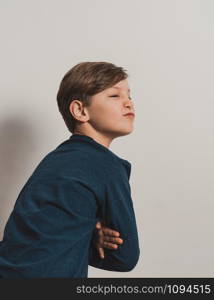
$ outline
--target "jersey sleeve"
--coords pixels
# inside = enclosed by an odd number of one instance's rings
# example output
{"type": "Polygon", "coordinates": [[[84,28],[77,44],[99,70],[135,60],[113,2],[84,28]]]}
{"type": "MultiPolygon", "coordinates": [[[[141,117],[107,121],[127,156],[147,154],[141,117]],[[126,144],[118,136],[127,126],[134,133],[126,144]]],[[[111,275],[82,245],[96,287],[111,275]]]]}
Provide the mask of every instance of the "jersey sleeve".
{"type": "Polygon", "coordinates": [[[124,272],[131,271],[136,265],[139,259],[140,252],[137,227],[131,192],[130,184],[128,180],[130,175],[130,170],[128,167],[127,172],[128,176],[113,176],[110,181],[107,182],[105,189],[105,204],[102,208],[102,213],[105,224],[108,227],[119,232],[120,236],[123,240],[123,243],[118,245],[118,249],[112,249],[104,248],[105,258],[103,259],[99,257],[98,252],[93,243],[91,243],[89,259],[89,265],[101,269],[112,271],[117,271],[124,272]]]}

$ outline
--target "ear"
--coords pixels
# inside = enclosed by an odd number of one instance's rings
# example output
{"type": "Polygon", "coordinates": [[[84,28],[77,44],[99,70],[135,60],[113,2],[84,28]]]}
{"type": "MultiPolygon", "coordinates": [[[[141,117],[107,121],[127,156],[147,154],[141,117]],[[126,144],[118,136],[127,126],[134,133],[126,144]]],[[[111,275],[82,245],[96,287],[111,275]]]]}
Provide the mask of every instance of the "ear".
{"type": "Polygon", "coordinates": [[[80,121],[86,122],[89,118],[87,110],[84,106],[82,102],[82,101],[75,99],[76,100],[72,100],[71,104],[70,102],[69,110],[73,117],[74,118],[79,121],[82,122],[80,121]]]}

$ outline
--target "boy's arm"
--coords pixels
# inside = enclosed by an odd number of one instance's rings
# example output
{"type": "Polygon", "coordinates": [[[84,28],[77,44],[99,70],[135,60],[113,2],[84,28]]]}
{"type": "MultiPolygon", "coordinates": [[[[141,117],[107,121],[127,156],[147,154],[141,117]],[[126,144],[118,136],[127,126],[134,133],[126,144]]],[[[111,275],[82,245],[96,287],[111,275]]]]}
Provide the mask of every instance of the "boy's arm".
{"type": "Polygon", "coordinates": [[[131,194],[130,186],[128,180],[116,180],[116,181],[112,179],[111,183],[106,187],[106,192],[105,207],[102,207],[102,214],[104,218],[105,224],[108,227],[119,232],[121,236],[119,237],[123,239],[123,243],[115,250],[105,248],[105,258],[103,259],[99,257],[99,254],[94,244],[93,239],[91,244],[89,256],[89,265],[98,268],[111,271],[117,271],[124,272],[131,271],[136,265],[139,259],[140,252],[139,245],[136,221],[135,216],[131,194]]]}

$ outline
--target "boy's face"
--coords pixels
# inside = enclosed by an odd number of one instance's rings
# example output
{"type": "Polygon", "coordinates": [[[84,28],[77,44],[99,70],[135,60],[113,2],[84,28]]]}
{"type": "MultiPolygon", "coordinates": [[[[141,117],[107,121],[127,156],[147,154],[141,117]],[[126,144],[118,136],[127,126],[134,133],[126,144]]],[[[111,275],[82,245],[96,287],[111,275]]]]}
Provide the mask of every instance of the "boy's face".
{"type": "Polygon", "coordinates": [[[112,87],[105,90],[92,96],[91,105],[87,109],[89,116],[88,122],[95,130],[100,132],[113,138],[120,136],[126,135],[132,132],[133,128],[134,116],[128,115],[126,116],[124,115],[130,112],[135,113],[133,103],[131,99],[129,87],[127,79],[126,79],[119,82],[112,87]]]}

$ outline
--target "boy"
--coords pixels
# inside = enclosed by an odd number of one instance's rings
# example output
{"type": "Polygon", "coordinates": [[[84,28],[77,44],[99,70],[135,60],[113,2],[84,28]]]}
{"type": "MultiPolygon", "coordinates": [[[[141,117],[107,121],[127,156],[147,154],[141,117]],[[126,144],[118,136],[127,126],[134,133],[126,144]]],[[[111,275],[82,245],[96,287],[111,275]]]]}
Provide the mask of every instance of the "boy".
{"type": "Polygon", "coordinates": [[[134,108],[129,93],[127,74],[122,68],[106,62],[83,62],[78,64],[66,73],[61,82],[57,96],[58,108],[69,130],[72,134],[69,139],[65,141],[43,158],[21,191],[6,225],[3,239],[0,246],[0,276],[4,278],[16,278],[20,277],[31,278],[62,277],[66,278],[87,277],[88,273],[88,265],[105,270],[125,272],[132,270],[138,262],[140,252],[135,218],[129,182],[131,167],[130,162],[119,157],[110,150],[109,146],[114,138],[128,134],[133,131],[134,108]],[[120,242],[112,237],[120,233],[120,242]],[[103,247],[105,247],[105,258],[99,257],[104,255],[103,247]],[[109,234],[111,228],[113,233],[109,234]]]}

